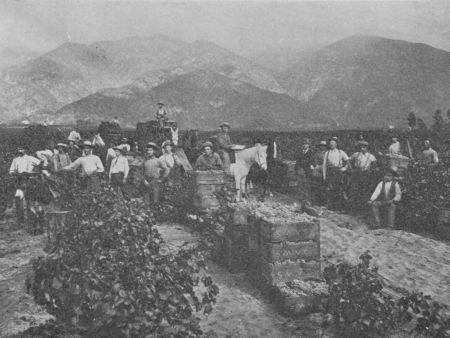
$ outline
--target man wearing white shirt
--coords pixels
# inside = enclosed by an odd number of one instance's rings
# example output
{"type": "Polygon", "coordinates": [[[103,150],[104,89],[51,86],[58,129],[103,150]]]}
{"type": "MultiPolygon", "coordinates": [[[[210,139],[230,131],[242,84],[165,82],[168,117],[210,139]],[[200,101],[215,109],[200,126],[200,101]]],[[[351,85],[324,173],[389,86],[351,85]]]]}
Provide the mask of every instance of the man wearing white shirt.
{"type": "Polygon", "coordinates": [[[352,206],[353,208],[363,210],[366,204],[365,203],[369,197],[370,193],[373,188],[373,170],[376,163],[376,158],[368,150],[369,145],[368,142],[363,140],[358,143],[360,150],[352,155],[350,158],[350,162],[352,170],[351,183],[351,192],[352,206]]]}
{"type": "Polygon", "coordinates": [[[22,148],[18,148],[17,153],[18,151],[18,156],[14,159],[11,165],[9,172],[11,174],[16,174],[31,173],[35,170],[33,169],[40,164],[40,160],[32,156],[26,155],[25,150],[22,148]]]}
{"type": "Polygon", "coordinates": [[[79,132],[78,132],[76,128],[70,132],[68,139],[68,141],[73,141],[76,145],[80,140],[81,142],[81,137],[79,132]]]}
{"type": "Polygon", "coordinates": [[[113,148],[116,154],[115,158],[112,160],[109,172],[109,182],[113,187],[119,189],[117,190],[122,190],[123,185],[126,183],[129,172],[129,165],[128,160],[124,155],[125,149],[119,146],[113,148]]]}
{"type": "Polygon", "coordinates": [[[329,142],[329,150],[325,152],[323,162],[323,178],[326,184],[327,190],[327,207],[333,209],[339,208],[343,206],[343,200],[346,198],[344,176],[348,166],[349,159],[347,155],[344,151],[337,148],[337,137],[332,137],[329,142]]]}
{"type": "Polygon", "coordinates": [[[400,142],[399,142],[397,137],[396,136],[392,136],[391,141],[392,139],[392,142],[388,150],[388,155],[393,156],[397,156],[401,155],[401,147],[400,142]]]}
{"type": "Polygon", "coordinates": [[[81,177],[85,178],[85,182],[87,187],[94,190],[99,187],[100,183],[100,179],[98,175],[104,172],[104,167],[99,157],[92,154],[93,147],[91,141],[84,141],[82,145],[83,152],[83,156],[79,158],[69,165],[63,168],[62,170],[69,171],[75,170],[81,167],[81,177]]]}
{"type": "Polygon", "coordinates": [[[386,226],[393,229],[395,222],[395,216],[396,206],[401,199],[401,190],[399,184],[393,178],[398,176],[397,172],[393,169],[389,169],[385,174],[383,179],[377,186],[370,199],[368,203],[372,206],[372,211],[375,222],[375,227],[380,227],[382,224],[380,216],[380,209],[384,210],[386,214],[386,226]]]}

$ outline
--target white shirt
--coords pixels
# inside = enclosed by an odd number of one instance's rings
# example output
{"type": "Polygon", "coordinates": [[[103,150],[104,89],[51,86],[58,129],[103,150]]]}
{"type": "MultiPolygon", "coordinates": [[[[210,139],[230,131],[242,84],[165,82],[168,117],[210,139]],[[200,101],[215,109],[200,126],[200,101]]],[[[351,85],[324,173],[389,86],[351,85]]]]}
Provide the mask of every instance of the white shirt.
{"type": "Polygon", "coordinates": [[[124,178],[127,178],[129,171],[129,167],[128,160],[127,158],[123,156],[118,156],[120,157],[117,157],[112,160],[109,174],[118,173],[124,173],[124,178]]]}
{"type": "Polygon", "coordinates": [[[169,154],[165,153],[159,157],[159,161],[160,160],[165,163],[168,168],[171,169],[174,167],[176,161],[175,160],[174,154],[169,154]]]}
{"type": "Polygon", "coordinates": [[[40,161],[36,158],[32,156],[26,155],[22,156],[15,157],[11,165],[9,172],[10,174],[17,173],[32,173],[35,165],[39,165],[40,161]]]}
{"type": "Polygon", "coordinates": [[[75,130],[71,131],[69,135],[68,140],[71,141],[77,142],[81,140],[81,137],[79,133],[75,130]]]}
{"type": "Polygon", "coordinates": [[[363,171],[368,170],[371,168],[372,163],[376,161],[376,157],[368,152],[364,154],[363,152],[357,152],[352,155],[351,158],[355,167],[363,171]]]}
{"type": "Polygon", "coordinates": [[[53,156],[57,153],[47,149],[45,150],[37,151],[36,152],[36,157],[42,161],[44,166],[48,166],[49,162],[52,161],[53,156]]]}
{"type": "Polygon", "coordinates": [[[178,145],[179,135],[178,136],[179,129],[173,130],[171,127],[170,132],[171,130],[171,135],[172,143],[176,146],[178,145]]]}
{"type": "Polygon", "coordinates": [[[401,155],[401,151],[400,142],[397,141],[389,146],[389,154],[392,155],[401,155]]]}
{"type": "Polygon", "coordinates": [[[323,178],[326,179],[327,177],[327,168],[330,167],[339,168],[343,168],[344,166],[344,161],[348,161],[349,159],[346,153],[343,151],[339,149],[336,148],[331,150],[326,151],[324,155],[323,166],[322,171],[323,169],[323,178]]]}
{"type": "Polygon", "coordinates": [[[100,173],[104,172],[104,168],[102,163],[99,157],[95,155],[91,154],[79,158],[69,165],[62,169],[67,170],[74,170],[81,166],[82,174],[84,176],[89,176],[95,173],[100,173]]]}
{"type": "MultiPolygon", "coordinates": [[[[380,182],[377,186],[375,190],[370,199],[371,201],[375,201],[380,195],[382,192],[382,188],[383,182],[380,182]]],[[[399,185],[396,181],[395,184],[395,196],[393,200],[393,201],[397,202],[400,201],[401,197],[401,190],[399,185]]],[[[388,195],[393,181],[389,181],[391,182],[386,182],[385,185],[384,193],[387,198],[388,195]]]]}

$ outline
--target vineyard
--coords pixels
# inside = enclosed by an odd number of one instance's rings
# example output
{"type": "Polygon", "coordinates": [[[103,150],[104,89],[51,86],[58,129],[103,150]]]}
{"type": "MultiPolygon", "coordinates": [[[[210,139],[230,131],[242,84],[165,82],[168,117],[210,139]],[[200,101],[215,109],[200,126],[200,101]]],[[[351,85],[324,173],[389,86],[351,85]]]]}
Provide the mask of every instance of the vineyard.
{"type": "MultiPolygon", "coordinates": [[[[189,197],[182,186],[166,188],[164,202],[158,209],[148,210],[139,199],[123,200],[105,184],[97,193],[85,193],[73,179],[70,183],[63,177],[56,176],[51,187],[58,192],[58,203],[62,210],[71,210],[64,232],[59,232],[46,250],[47,255],[33,260],[33,277],[27,281],[27,286],[36,303],[44,307],[55,319],[42,326],[32,328],[25,332],[25,337],[41,336],[122,337],[192,337],[204,335],[198,316],[212,312],[220,290],[206,270],[205,256],[209,257],[214,241],[212,229],[226,227],[226,217],[202,218],[183,204],[189,197]],[[202,245],[194,249],[186,247],[176,252],[167,252],[162,249],[164,241],[155,225],[167,221],[180,221],[190,225],[202,235],[202,245]]],[[[329,264],[324,274],[326,285],[320,290],[330,298],[322,306],[322,310],[333,315],[334,323],[323,320],[320,325],[331,326],[343,337],[382,337],[388,331],[412,321],[411,331],[426,337],[446,337],[450,329],[450,323],[443,314],[443,307],[426,296],[414,293],[395,301],[383,293],[376,269],[369,264],[372,257],[362,254],[359,265],[329,264]],[[369,300],[366,304],[361,303],[362,298],[369,300]]],[[[434,147],[441,155],[442,165],[430,167],[414,163],[407,177],[401,183],[404,196],[399,211],[399,227],[432,235],[441,235],[437,217],[439,209],[450,208],[450,175],[447,143],[439,141],[434,133],[434,147]]],[[[48,140],[61,141],[65,139],[65,131],[36,130],[32,135],[20,130],[6,130],[0,135],[1,171],[0,182],[1,196],[0,217],[12,206],[13,185],[6,175],[17,145],[28,146],[31,152],[42,148],[48,140]],[[42,133],[40,143],[32,141],[38,133],[42,133]]],[[[320,132],[276,133],[234,132],[231,136],[234,143],[250,144],[259,139],[273,138],[278,143],[282,158],[292,160],[304,137],[311,137],[317,144],[319,140],[329,138],[330,133],[320,132]]],[[[295,207],[275,203],[272,210],[261,203],[247,204],[248,211],[269,220],[296,213],[295,207]]],[[[384,152],[388,145],[387,133],[383,131],[366,131],[364,135],[372,146],[372,153],[384,152]]],[[[352,154],[359,131],[332,132],[339,138],[342,149],[352,154]]],[[[433,135],[403,132],[400,136],[400,141],[408,139],[416,153],[420,153],[422,138],[433,135]]],[[[303,295],[303,289],[316,287],[298,281],[288,287],[292,290],[297,288],[296,295],[303,295]]],[[[200,133],[201,140],[210,137],[212,133],[200,133]]],[[[83,131],[82,136],[90,136],[93,131],[83,131]]],[[[297,216],[303,220],[309,216],[297,216]]]]}

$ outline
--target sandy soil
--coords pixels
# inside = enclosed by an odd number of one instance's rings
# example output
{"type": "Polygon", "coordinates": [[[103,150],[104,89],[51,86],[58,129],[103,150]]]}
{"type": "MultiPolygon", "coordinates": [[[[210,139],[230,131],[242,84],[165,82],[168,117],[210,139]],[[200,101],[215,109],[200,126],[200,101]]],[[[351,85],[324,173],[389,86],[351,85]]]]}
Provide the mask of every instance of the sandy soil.
{"type": "Polygon", "coordinates": [[[45,236],[32,236],[17,227],[13,221],[9,220],[0,222],[0,337],[8,337],[24,330],[31,326],[38,325],[53,317],[48,314],[39,306],[35,304],[32,296],[27,294],[25,283],[26,277],[31,271],[30,259],[43,255],[44,240],[45,236]]]}
{"type": "Polygon", "coordinates": [[[321,221],[321,255],[331,255],[333,261],[345,259],[355,263],[364,251],[369,250],[374,264],[379,267],[379,274],[387,283],[397,288],[401,288],[411,291],[419,291],[430,295],[437,301],[450,305],[450,245],[446,243],[404,231],[387,229],[369,230],[360,219],[358,224],[353,217],[330,213],[321,221]],[[345,227],[353,228],[353,230],[347,229],[345,227]]]}

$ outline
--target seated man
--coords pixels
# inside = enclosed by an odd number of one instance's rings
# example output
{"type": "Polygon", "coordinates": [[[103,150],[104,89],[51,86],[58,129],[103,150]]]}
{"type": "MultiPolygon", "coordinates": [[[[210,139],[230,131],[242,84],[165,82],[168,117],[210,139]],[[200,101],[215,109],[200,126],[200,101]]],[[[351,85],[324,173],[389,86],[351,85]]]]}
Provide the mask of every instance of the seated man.
{"type": "Polygon", "coordinates": [[[396,206],[401,199],[401,190],[399,184],[393,179],[398,177],[396,170],[392,169],[388,169],[385,174],[382,181],[378,184],[370,199],[368,203],[372,206],[373,217],[374,217],[376,228],[381,226],[380,212],[380,208],[384,210],[386,214],[386,226],[390,228],[394,228],[396,206]]]}
{"type": "Polygon", "coordinates": [[[223,170],[223,164],[221,160],[219,155],[213,151],[212,147],[213,147],[211,142],[205,142],[202,147],[202,154],[198,158],[195,164],[195,170],[223,170]]]}
{"type": "Polygon", "coordinates": [[[167,122],[168,116],[167,111],[163,102],[158,102],[157,105],[157,110],[155,114],[155,117],[158,122],[159,127],[162,128],[164,127],[166,120],[167,122]]]}

